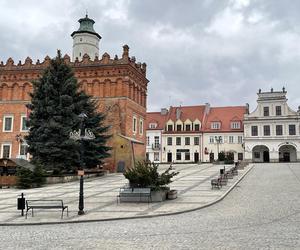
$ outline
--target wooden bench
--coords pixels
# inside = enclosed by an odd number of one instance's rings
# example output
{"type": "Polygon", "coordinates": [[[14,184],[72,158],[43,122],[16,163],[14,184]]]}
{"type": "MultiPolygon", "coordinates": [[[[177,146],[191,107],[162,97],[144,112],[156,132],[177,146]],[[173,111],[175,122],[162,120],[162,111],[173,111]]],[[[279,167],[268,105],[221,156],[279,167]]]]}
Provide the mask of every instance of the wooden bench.
{"type": "Polygon", "coordinates": [[[124,188],[120,188],[120,191],[118,196],[117,197],[117,203],[119,199],[120,203],[123,199],[123,201],[133,202],[137,201],[142,202],[143,200],[143,198],[147,198],[148,202],[148,204],[151,200],[151,188],[134,188],[122,187],[124,188]],[[133,199],[130,199],[131,198],[133,199]]]}
{"type": "Polygon", "coordinates": [[[60,209],[62,210],[61,217],[62,219],[63,217],[63,213],[66,208],[67,210],[67,217],[68,215],[68,206],[66,206],[63,204],[63,200],[26,200],[26,218],[27,220],[27,215],[29,210],[31,209],[32,213],[32,218],[34,215],[33,209],[60,209]]]}
{"type": "Polygon", "coordinates": [[[222,186],[220,178],[216,179],[212,179],[211,182],[212,189],[215,187],[217,187],[219,190],[222,186]]]}

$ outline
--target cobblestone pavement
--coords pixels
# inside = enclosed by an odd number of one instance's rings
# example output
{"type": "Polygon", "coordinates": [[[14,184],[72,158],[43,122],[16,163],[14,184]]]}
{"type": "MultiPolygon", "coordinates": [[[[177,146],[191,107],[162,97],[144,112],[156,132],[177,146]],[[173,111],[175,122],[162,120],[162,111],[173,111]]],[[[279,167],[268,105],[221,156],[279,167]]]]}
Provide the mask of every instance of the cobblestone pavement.
{"type": "MultiPolygon", "coordinates": [[[[178,190],[178,198],[174,200],[169,200],[164,202],[152,203],[117,203],[117,197],[120,187],[124,186],[127,182],[122,174],[110,174],[104,177],[87,179],[84,185],[85,216],[78,216],[78,201],[79,181],[75,182],[51,185],[45,187],[27,190],[24,190],[27,199],[62,199],[69,208],[69,216],[60,217],[61,212],[57,209],[47,210],[36,210],[33,218],[29,212],[28,220],[20,216],[20,212],[16,208],[16,198],[23,190],[11,189],[4,189],[0,190],[0,224],[35,223],[60,222],[66,222],[82,220],[91,220],[123,218],[142,216],[150,216],[184,211],[197,208],[215,201],[219,199],[249,168],[248,167],[243,170],[239,170],[239,176],[235,176],[234,179],[230,179],[228,185],[223,187],[219,190],[211,188],[210,180],[219,174],[219,169],[223,167],[222,165],[202,164],[187,164],[185,165],[175,165],[173,170],[181,172],[179,175],[174,177],[174,182],[171,183],[171,188],[178,190]]],[[[159,168],[161,172],[169,166],[163,165],[159,168]]]]}
{"type": "Polygon", "coordinates": [[[193,212],[177,215],[144,219],[138,219],[89,223],[31,226],[0,227],[1,243],[1,249],[300,249],[300,164],[257,164],[248,174],[224,200],[212,206],[193,212]]]}

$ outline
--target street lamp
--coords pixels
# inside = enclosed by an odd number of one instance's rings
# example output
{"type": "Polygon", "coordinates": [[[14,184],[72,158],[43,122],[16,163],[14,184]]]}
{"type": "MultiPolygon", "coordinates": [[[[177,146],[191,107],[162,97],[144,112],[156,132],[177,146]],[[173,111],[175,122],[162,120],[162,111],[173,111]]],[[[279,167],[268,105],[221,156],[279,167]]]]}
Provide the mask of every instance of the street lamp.
{"type": "Polygon", "coordinates": [[[222,141],[222,136],[215,136],[215,140],[217,144],[217,158],[219,161],[219,145],[222,141]]]}
{"type": "Polygon", "coordinates": [[[78,131],[75,130],[71,132],[70,131],[69,138],[78,141],[80,141],[80,171],[79,169],[78,174],[80,177],[80,182],[79,201],[79,208],[78,215],[83,215],[84,213],[84,202],[83,183],[84,169],[83,152],[84,148],[83,141],[86,140],[90,140],[95,139],[95,136],[91,130],[85,128],[85,120],[88,116],[84,113],[81,113],[78,117],[81,119],[80,128],[78,131]]]}

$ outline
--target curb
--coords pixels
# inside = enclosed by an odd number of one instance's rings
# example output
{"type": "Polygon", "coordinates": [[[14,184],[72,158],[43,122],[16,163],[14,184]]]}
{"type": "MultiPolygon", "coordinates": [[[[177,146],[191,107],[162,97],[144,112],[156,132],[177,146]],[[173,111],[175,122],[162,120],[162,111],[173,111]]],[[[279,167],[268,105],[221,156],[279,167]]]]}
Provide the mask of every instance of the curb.
{"type": "Polygon", "coordinates": [[[115,218],[100,219],[84,220],[73,221],[53,222],[47,222],[25,223],[0,223],[0,226],[25,226],[34,225],[32,226],[41,225],[45,225],[66,224],[71,224],[84,223],[112,221],[125,220],[136,219],[151,218],[158,217],[175,215],[192,212],[195,211],[211,206],[223,200],[233,189],[250,171],[254,167],[253,163],[249,168],[222,196],[215,200],[202,206],[191,209],[175,212],[163,214],[150,215],[134,216],[115,218]]]}

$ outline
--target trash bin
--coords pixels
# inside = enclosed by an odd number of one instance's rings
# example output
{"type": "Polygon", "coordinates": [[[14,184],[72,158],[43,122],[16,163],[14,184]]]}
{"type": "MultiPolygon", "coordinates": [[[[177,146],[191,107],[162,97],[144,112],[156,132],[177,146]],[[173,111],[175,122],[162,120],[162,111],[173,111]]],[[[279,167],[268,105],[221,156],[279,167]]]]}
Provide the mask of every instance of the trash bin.
{"type": "Polygon", "coordinates": [[[223,175],[225,170],[224,169],[220,169],[220,175],[223,175]]]}
{"type": "Polygon", "coordinates": [[[24,214],[25,204],[25,200],[24,195],[25,194],[21,193],[20,198],[17,198],[17,208],[18,210],[22,210],[21,213],[22,217],[24,214]]]}

